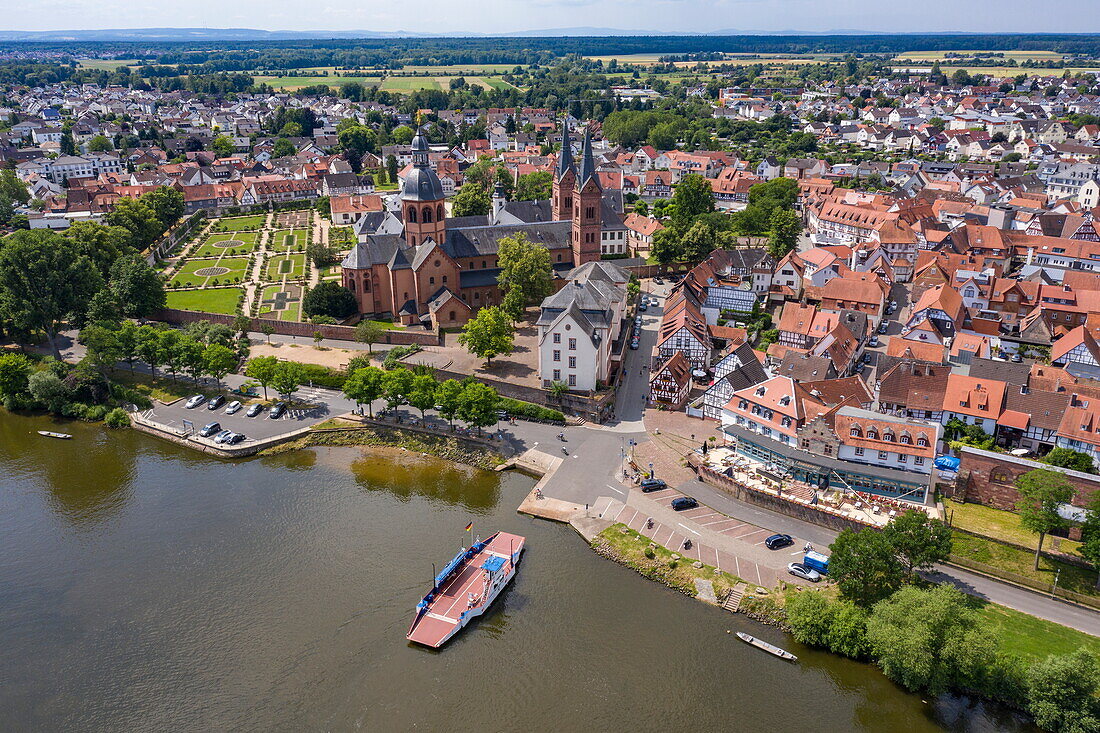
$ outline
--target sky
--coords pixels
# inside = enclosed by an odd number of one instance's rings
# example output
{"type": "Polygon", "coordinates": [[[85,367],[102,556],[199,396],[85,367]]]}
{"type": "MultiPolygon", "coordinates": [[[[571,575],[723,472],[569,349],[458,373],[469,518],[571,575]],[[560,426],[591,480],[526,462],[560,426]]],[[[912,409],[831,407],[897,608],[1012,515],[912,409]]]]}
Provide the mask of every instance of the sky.
{"type": "Polygon", "coordinates": [[[843,29],[888,32],[962,31],[971,32],[1100,32],[1100,0],[790,0],[313,0],[141,0],[35,0],[5,3],[4,26],[11,30],[49,30],[162,27],[256,28],[268,30],[347,30],[496,33],[571,27],[596,27],[663,32],[707,32],[721,29],[819,31],[843,29]]]}

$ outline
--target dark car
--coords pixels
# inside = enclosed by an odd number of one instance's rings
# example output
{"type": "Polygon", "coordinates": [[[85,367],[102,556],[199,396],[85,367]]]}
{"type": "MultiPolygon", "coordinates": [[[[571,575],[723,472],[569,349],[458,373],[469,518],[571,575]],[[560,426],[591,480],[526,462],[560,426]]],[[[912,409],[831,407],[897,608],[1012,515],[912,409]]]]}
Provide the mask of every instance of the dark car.
{"type": "Polygon", "coordinates": [[[277,403],[271,407],[269,415],[269,419],[278,419],[285,413],[286,409],[286,405],[283,403],[277,403]]]}
{"type": "Polygon", "coordinates": [[[888,333],[889,328],[888,323],[884,321],[878,328],[878,333],[884,335],[888,333]]]}
{"type": "Polygon", "coordinates": [[[660,277],[654,277],[652,281],[656,284],[664,284],[664,280],[660,277]]]}
{"type": "Polygon", "coordinates": [[[764,543],[767,548],[771,550],[776,550],[793,545],[794,541],[791,536],[784,534],[774,534],[766,539],[764,543]]]}
{"type": "Polygon", "coordinates": [[[638,306],[638,310],[643,312],[647,311],[648,307],[647,303],[644,300],[640,302],[638,306]]]}
{"type": "Polygon", "coordinates": [[[878,335],[872,335],[868,342],[868,346],[872,348],[876,348],[881,344],[877,336],[878,335]]]}
{"type": "Polygon", "coordinates": [[[199,432],[200,437],[208,437],[220,431],[221,429],[220,423],[216,422],[212,422],[203,427],[199,432]]]}
{"type": "Polygon", "coordinates": [[[225,397],[221,395],[218,395],[210,399],[208,403],[208,409],[213,410],[218,409],[221,405],[225,403],[225,397]]]}
{"type": "Polygon", "coordinates": [[[265,407],[262,403],[254,403],[248,410],[246,413],[246,417],[255,417],[264,411],[265,407]]]}
{"type": "Polygon", "coordinates": [[[245,439],[244,435],[240,433],[232,433],[225,439],[224,443],[229,445],[233,445],[237,444],[241,442],[245,439]]]}
{"type": "Polygon", "coordinates": [[[643,492],[650,492],[662,490],[667,488],[667,483],[661,479],[649,478],[641,481],[640,487],[643,492]]]}
{"type": "Polygon", "coordinates": [[[681,511],[697,507],[699,502],[691,497],[679,497],[671,501],[671,507],[676,511],[681,511]]]}

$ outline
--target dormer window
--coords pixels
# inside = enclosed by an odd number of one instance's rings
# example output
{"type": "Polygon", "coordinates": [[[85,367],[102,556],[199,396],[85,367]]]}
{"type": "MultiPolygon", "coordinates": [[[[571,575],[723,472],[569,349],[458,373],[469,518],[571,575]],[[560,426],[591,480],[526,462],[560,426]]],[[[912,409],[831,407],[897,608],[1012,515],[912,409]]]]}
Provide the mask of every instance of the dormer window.
{"type": "Polygon", "coordinates": [[[748,404],[746,400],[740,400],[738,406],[739,409],[743,410],[748,409],[748,404]]]}
{"type": "Polygon", "coordinates": [[[873,428],[872,428],[867,431],[867,438],[871,440],[878,440],[879,436],[878,432],[873,428]]]}
{"type": "Polygon", "coordinates": [[[895,442],[895,435],[891,432],[888,431],[883,434],[883,440],[890,442],[895,442]]]}
{"type": "Polygon", "coordinates": [[[853,425],[850,431],[850,435],[853,437],[862,437],[862,432],[861,427],[853,425]]]}

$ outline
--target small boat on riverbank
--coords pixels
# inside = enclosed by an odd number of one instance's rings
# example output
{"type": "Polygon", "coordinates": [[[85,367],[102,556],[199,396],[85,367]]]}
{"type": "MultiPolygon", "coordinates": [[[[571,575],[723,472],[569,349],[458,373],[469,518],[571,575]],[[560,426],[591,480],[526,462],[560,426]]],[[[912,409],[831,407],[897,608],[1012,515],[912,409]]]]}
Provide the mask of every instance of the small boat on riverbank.
{"type": "Polygon", "coordinates": [[[61,433],[41,430],[36,432],[42,436],[54,438],[59,439],[71,439],[73,435],[61,433]]]}
{"type": "Polygon", "coordinates": [[[797,661],[797,656],[783,649],[742,632],[737,632],[737,636],[743,641],[787,661],[797,661]]]}
{"type": "Polygon", "coordinates": [[[475,541],[470,547],[459,552],[435,578],[433,587],[416,606],[416,614],[407,635],[408,640],[434,648],[440,647],[474,618],[482,614],[514,577],[517,563],[525,543],[525,537],[498,531],[486,540],[475,541]]]}

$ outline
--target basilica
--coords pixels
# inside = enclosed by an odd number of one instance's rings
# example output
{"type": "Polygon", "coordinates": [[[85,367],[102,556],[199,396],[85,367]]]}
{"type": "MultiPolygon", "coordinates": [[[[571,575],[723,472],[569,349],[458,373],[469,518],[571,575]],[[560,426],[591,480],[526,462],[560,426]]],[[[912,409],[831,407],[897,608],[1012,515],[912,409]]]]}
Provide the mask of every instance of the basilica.
{"type": "Polygon", "coordinates": [[[622,229],[622,214],[604,196],[595,165],[590,135],[586,132],[577,165],[568,128],[564,129],[562,149],[556,164],[550,201],[506,201],[499,187],[493,194],[491,211],[487,215],[447,217],[445,207],[445,197],[439,177],[429,164],[429,144],[421,127],[412,141],[412,166],[402,185],[400,212],[380,212],[366,216],[359,224],[357,244],[342,262],[342,283],[355,294],[362,314],[396,321],[405,325],[428,324],[435,328],[461,326],[481,307],[499,303],[502,297],[498,287],[498,243],[501,238],[522,234],[530,241],[547,248],[557,280],[577,266],[601,259],[601,237],[607,229],[622,229]]]}

